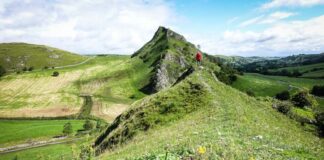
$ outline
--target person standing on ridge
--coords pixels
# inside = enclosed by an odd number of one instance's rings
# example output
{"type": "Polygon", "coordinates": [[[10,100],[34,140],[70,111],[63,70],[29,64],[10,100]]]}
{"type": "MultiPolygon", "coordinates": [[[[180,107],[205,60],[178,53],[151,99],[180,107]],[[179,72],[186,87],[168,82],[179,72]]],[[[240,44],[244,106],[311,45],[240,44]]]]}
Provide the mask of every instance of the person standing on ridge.
{"type": "Polygon", "coordinates": [[[196,54],[196,61],[198,66],[201,66],[202,56],[202,54],[199,50],[196,54]]]}

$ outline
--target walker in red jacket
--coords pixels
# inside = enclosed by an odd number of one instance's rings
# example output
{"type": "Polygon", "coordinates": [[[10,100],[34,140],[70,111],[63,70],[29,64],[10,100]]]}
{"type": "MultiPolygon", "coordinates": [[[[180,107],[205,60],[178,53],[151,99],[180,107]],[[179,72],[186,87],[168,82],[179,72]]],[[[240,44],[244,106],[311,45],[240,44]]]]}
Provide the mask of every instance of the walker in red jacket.
{"type": "Polygon", "coordinates": [[[196,61],[198,66],[202,65],[201,64],[202,58],[202,54],[199,50],[196,55],[196,61]]]}

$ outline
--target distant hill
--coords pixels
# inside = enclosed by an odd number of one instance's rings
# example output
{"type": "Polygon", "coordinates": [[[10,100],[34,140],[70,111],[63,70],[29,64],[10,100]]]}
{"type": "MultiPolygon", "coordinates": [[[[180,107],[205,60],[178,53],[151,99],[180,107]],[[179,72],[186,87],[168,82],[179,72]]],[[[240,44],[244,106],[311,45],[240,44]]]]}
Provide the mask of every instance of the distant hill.
{"type": "Polygon", "coordinates": [[[324,53],[320,53],[322,54],[303,54],[290,56],[278,59],[272,60],[266,60],[249,63],[241,66],[240,69],[247,72],[264,72],[270,69],[275,69],[287,67],[294,67],[298,66],[314,64],[319,63],[323,63],[324,61],[324,53]]]}
{"type": "Polygon", "coordinates": [[[80,63],[86,59],[86,57],[73,53],[55,48],[43,45],[30,44],[24,43],[0,43],[0,65],[4,67],[7,70],[12,71],[21,70],[25,67],[30,68],[28,67],[32,67],[38,69],[46,67],[52,67],[68,65],[80,63]]]}
{"type": "Polygon", "coordinates": [[[250,57],[234,56],[216,55],[213,56],[217,59],[217,60],[219,63],[224,64],[231,66],[235,68],[238,68],[244,65],[256,62],[271,60],[281,59],[279,58],[281,57],[262,57],[254,56],[250,57]]]}

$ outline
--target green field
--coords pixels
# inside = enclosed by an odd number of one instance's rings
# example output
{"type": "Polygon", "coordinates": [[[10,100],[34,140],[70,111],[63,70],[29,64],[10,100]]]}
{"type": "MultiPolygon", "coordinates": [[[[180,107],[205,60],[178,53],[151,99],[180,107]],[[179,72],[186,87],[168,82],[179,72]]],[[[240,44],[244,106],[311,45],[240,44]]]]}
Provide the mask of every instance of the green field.
{"type": "Polygon", "coordinates": [[[63,127],[65,123],[70,122],[71,122],[73,129],[73,130],[75,134],[77,130],[82,129],[83,123],[84,125],[84,120],[0,120],[0,128],[2,129],[0,137],[0,147],[2,147],[15,144],[29,142],[27,141],[49,139],[62,134],[63,127]]]}
{"type": "Polygon", "coordinates": [[[324,76],[324,63],[315,63],[317,64],[304,65],[291,67],[287,67],[276,69],[272,69],[268,71],[273,72],[277,72],[285,69],[286,70],[290,72],[294,72],[292,71],[297,70],[302,73],[302,76],[300,77],[309,78],[323,78],[324,76]]]}
{"type": "Polygon", "coordinates": [[[305,89],[310,90],[315,84],[320,85],[324,85],[324,81],[322,80],[317,79],[297,78],[288,77],[280,76],[271,76],[252,73],[247,73],[243,76],[239,76],[237,81],[233,83],[233,87],[238,89],[244,92],[250,90],[254,92],[256,96],[274,96],[278,93],[284,90],[290,90],[293,92],[300,89],[305,89]]]}
{"type": "Polygon", "coordinates": [[[22,70],[24,66],[28,68],[30,67],[34,67],[34,69],[41,69],[45,67],[45,66],[49,67],[53,67],[69,65],[80,63],[86,60],[87,57],[76,54],[66,51],[51,47],[43,45],[38,45],[23,43],[0,43],[0,64],[4,67],[9,71],[13,71],[22,70]]]}
{"type": "Polygon", "coordinates": [[[16,156],[18,159],[29,160],[35,160],[50,159],[54,160],[59,159],[72,159],[72,150],[71,148],[72,144],[55,144],[57,145],[53,145],[36,148],[26,150],[22,151],[15,152],[3,154],[0,155],[0,159],[5,160],[13,160],[16,156]]]}

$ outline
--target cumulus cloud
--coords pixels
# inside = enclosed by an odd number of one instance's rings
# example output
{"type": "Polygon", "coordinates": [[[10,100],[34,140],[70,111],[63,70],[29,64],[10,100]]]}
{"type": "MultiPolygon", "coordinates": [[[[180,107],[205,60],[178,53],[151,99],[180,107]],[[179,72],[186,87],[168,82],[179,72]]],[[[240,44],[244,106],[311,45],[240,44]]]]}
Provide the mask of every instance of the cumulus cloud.
{"type": "Polygon", "coordinates": [[[244,27],[255,24],[268,24],[275,23],[279,21],[290,17],[296,15],[296,13],[288,12],[283,12],[277,11],[279,12],[275,12],[267,16],[263,15],[250,19],[241,23],[240,26],[243,27],[244,27]]]}
{"type": "Polygon", "coordinates": [[[23,42],[46,44],[80,53],[123,53],[128,54],[133,52],[151,38],[155,30],[161,25],[172,27],[172,25],[176,20],[177,16],[168,3],[162,0],[149,1],[145,0],[98,0],[94,1],[86,0],[79,0],[78,2],[71,0],[56,0],[52,1],[34,0],[2,0],[0,3],[0,42],[25,41],[23,42]]]}
{"type": "Polygon", "coordinates": [[[322,5],[324,4],[324,0],[271,0],[270,2],[266,3],[261,6],[261,9],[267,9],[283,7],[306,7],[318,5],[322,5]]]}
{"type": "Polygon", "coordinates": [[[294,21],[278,23],[274,24],[263,30],[258,32],[254,31],[231,30],[225,31],[222,37],[217,39],[215,38],[210,38],[206,37],[197,42],[203,44],[202,46],[207,52],[216,54],[239,55],[244,55],[249,56],[253,55],[260,56],[271,56],[276,55],[281,56],[294,54],[307,53],[318,53],[324,51],[324,15],[307,20],[303,21],[294,21]]]}

